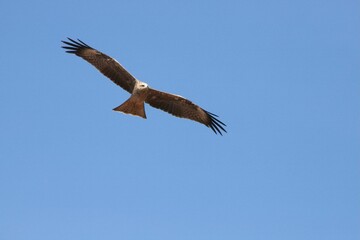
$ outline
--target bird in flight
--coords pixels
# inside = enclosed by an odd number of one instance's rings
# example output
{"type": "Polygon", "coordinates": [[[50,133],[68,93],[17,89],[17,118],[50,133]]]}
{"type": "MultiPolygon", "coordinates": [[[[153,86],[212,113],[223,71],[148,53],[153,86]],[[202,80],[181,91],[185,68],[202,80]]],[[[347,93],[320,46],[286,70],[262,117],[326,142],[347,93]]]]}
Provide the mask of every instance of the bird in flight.
{"type": "Polygon", "coordinates": [[[103,74],[110,79],[116,84],[131,94],[130,98],[113,110],[141,117],[146,119],[144,103],[147,103],[151,106],[160,109],[177,117],[190,119],[191,120],[196,121],[212,129],[217,134],[218,132],[221,136],[223,132],[227,132],[224,128],[226,125],[217,118],[218,116],[205,110],[188,100],[180,96],[156,90],[148,86],[148,84],[140,81],[130,74],[119,62],[105,54],[89,46],[79,39],[75,40],[68,38],[68,41],[62,41],[65,45],[61,47],[65,49],[67,53],[74,54],[82,58],[91,64],[103,74]]]}

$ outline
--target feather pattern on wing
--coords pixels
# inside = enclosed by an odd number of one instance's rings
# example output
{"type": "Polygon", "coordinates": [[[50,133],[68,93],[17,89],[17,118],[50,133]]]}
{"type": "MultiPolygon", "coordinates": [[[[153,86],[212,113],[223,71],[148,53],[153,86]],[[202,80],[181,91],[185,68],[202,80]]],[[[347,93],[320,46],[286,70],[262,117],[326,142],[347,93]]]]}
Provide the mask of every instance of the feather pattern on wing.
{"type": "Polygon", "coordinates": [[[99,51],[91,47],[80,40],[76,41],[70,38],[67,39],[70,41],[61,41],[66,44],[63,48],[68,50],[66,52],[74,54],[82,58],[87,61],[95,67],[102,73],[109,78],[115,83],[130,93],[132,93],[136,80],[123,66],[114,59],[99,51]]]}
{"type": "Polygon", "coordinates": [[[150,88],[149,87],[149,92],[145,102],[149,104],[153,107],[160,109],[173,115],[181,118],[185,118],[193,120],[203,124],[211,128],[214,132],[222,135],[222,131],[227,132],[224,128],[225,124],[217,119],[218,116],[209,112],[205,110],[188,100],[180,96],[163,92],[150,88]]]}

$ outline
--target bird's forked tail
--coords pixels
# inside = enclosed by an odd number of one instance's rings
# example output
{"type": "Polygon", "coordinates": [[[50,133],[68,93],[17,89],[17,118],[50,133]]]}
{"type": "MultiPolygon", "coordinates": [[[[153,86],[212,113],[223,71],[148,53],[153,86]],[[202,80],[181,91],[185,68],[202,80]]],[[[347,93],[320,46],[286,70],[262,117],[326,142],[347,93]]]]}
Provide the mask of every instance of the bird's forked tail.
{"type": "Polygon", "coordinates": [[[119,106],[113,109],[115,111],[124,112],[122,113],[138,116],[146,119],[146,116],[144,107],[144,103],[143,101],[139,101],[136,97],[131,96],[129,99],[119,106]]]}

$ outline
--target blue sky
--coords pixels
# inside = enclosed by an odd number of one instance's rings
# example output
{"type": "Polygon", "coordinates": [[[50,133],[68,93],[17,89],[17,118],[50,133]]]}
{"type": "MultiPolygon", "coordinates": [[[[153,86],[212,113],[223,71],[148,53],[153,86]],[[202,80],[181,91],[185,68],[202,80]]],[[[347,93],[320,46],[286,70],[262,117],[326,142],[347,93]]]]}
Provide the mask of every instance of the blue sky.
{"type": "Polygon", "coordinates": [[[22,240],[105,239],[197,239],[327,239],[360,239],[360,30],[359,1],[334,0],[270,1],[63,1],[1,1],[0,6],[1,56],[0,87],[0,239],[22,240]],[[63,52],[60,41],[67,37],[78,38],[118,60],[136,77],[157,89],[182,95],[219,116],[227,125],[227,134],[221,137],[199,123],[173,117],[146,105],[147,120],[111,111],[130,96],[81,59],[63,52]]]}

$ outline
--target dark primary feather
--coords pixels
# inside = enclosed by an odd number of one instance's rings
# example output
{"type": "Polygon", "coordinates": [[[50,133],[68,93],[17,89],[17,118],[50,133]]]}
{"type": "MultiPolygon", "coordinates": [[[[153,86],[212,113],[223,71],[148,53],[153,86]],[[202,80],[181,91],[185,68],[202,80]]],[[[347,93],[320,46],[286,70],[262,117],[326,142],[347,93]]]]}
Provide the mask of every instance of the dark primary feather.
{"type": "Polygon", "coordinates": [[[148,95],[145,102],[149,104],[153,107],[160,109],[173,115],[181,118],[185,118],[193,120],[201,123],[211,128],[214,132],[222,135],[222,131],[227,132],[224,128],[226,126],[224,123],[217,119],[218,116],[207,111],[206,111],[185,98],[175,95],[163,92],[150,88],[148,95]]]}
{"type": "Polygon", "coordinates": [[[67,50],[66,52],[69,53],[74,54],[82,58],[87,61],[95,67],[102,73],[109,78],[115,83],[130,93],[132,93],[136,80],[131,74],[114,59],[99,51],[91,47],[80,40],[76,41],[70,38],[67,39],[70,41],[61,41],[66,45],[61,47],[67,50]]]}

